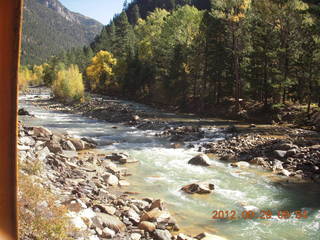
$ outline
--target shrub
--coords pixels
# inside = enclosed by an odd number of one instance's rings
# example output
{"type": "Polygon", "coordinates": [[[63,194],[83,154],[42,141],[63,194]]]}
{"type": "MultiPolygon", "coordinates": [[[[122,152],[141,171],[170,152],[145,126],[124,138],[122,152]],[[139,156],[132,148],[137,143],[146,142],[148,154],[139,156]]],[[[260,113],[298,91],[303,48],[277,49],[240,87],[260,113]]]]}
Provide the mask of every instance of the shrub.
{"type": "Polygon", "coordinates": [[[33,66],[32,70],[27,67],[20,67],[18,75],[18,82],[19,90],[25,90],[29,85],[34,86],[40,85],[43,83],[44,69],[44,65],[38,65],[40,66],[34,65],[36,66],[33,66]]]}
{"type": "Polygon", "coordinates": [[[69,219],[67,216],[67,211],[65,207],[60,205],[60,206],[56,204],[56,197],[50,192],[34,181],[35,177],[20,174],[18,188],[18,209],[19,231],[19,239],[56,240],[65,240],[70,239],[68,235],[73,229],[69,228],[70,224],[69,219]]]}
{"type": "Polygon", "coordinates": [[[64,69],[60,70],[57,74],[57,76],[52,85],[52,88],[54,96],[61,100],[65,102],[79,101],[82,100],[84,93],[84,88],[82,76],[77,65],[71,65],[68,69],[64,69]]]}

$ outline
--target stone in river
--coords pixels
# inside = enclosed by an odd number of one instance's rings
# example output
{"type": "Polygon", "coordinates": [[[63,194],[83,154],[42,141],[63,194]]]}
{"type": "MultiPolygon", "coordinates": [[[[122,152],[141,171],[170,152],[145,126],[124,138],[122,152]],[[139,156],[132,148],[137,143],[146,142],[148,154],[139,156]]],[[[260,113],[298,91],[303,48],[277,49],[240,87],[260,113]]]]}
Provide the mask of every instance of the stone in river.
{"type": "Polygon", "coordinates": [[[191,237],[181,233],[180,232],[177,236],[177,240],[193,240],[195,239],[191,237]]]}
{"type": "Polygon", "coordinates": [[[109,173],[108,173],[104,175],[103,178],[106,183],[110,185],[114,186],[118,185],[119,181],[117,177],[116,176],[109,173]]]}
{"type": "Polygon", "coordinates": [[[120,180],[119,182],[119,186],[122,187],[130,186],[130,183],[129,182],[124,180],[120,180]]]}
{"type": "Polygon", "coordinates": [[[232,163],[231,164],[232,167],[245,168],[249,168],[250,166],[251,165],[247,162],[243,161],[241,161],[232,163]]]}
{"type": "Polygon", "coordinates": [[[208,194],[212,192],[213,189],[214,191],[214,184],[203,182],[199,183],[195,183],[182,187],[181,190],[187,193],[192,194],[196,193],[199,194],[208,194]]]}
{"type": "Polygon", "coordinates": [[[210,161],[209,157],[205,154],[200,154],[194,157],[190,160],[189,159],[188,164],[202,166],[210,166],[209,161],[210,161]]]}
{"type": "Polygon", "coordinates": [[[219,236],[211,234],[205,232],[203,233],[202,233],[196,236],[195,238],[199,240],[227,240],[226,238],[219,236]]]}

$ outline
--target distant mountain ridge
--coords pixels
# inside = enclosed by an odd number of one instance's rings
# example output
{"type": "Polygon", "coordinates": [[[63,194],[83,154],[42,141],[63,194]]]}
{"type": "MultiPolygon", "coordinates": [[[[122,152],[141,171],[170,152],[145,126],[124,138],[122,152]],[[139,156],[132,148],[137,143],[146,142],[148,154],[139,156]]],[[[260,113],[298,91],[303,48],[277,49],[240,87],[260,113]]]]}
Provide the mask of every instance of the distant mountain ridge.
{"type": "Polygon", "coordinates": [[[63,50],[69,49],[75,47],[80,47],[88,44],[94,40],[95,36],[99,34],[103,26],[100,22],[85,16],[81,14],[70,11],[57,0],[25,0],[23,20],[23,26],[22,49],[21,60],[22,64],[39,64],[44,61],[50,56],[55,55],[63,50]]]}

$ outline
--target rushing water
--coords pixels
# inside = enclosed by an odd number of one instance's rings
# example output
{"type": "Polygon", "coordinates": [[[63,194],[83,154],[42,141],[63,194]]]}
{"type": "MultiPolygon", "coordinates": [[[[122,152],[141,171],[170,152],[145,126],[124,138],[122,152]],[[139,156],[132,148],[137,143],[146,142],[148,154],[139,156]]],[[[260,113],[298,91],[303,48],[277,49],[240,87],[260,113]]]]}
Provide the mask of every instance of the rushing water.
{"type": "MultiPolygon", "coordinates": [[[[73,114],[68,114],[55,111],[46,111],[31,104],[31,100],[37,100],[31,95],[20,97],[20,104],[37,117],[24,120],[27,125],[43,126],[75,135],[93,137],[99,144],[99,151],[110,152],[124,152],[139,160],[138,164],[128,165],[129,171],[133,174],[129,179],[131,185],[127,190],[141,193],[141,197],[145,196],[164,199],[168,205],[171,212],[177,220],[183,232],[194,235],[203,231],[215,233],[228,239],[240,240],[244,239],[263,240],[320,240],[320,185],[304,184],[297,185],[280,183],[273,180],[270,173],[254,168],[243,170],[232,168],[226,163],[217,160],[212,157],[212,166],[208,168],[188,165],[187,161],[197,154],[196,148],[192,149],[172,149],[169,142],[165,139],[155,137],[155,131],[144,131],[131,127],[99,121],[73,114]],[[179,189],[183,186],[198,181],[208,181],[214,183],[215,187],[214,193],[204,196],[183,194],[179,189]],[[273,216],[269,219],[243,219],[241,214],[243,210],[243,204],[257,207],[261,210],[272,210],[273,216]],[[290,219],[281,219],[276,216],[279,210],[286,210],[291,212],[299,210],[308,210],[308,219],[297,219],[293,213],[290,219]],[[213,210],[236,211],[236,219],[232,220],[225,219],[215,220],[211,219],[213,210]]],[[[214,141],[218,139],[216,129],[206,130],[206,137],[214,141]]]]}

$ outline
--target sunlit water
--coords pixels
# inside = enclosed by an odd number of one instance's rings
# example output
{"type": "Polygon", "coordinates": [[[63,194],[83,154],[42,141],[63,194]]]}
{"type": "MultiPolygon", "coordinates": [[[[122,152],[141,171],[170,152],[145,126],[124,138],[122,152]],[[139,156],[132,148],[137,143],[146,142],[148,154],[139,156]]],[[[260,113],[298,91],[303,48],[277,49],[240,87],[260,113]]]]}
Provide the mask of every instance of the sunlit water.
{"type": "MultiPolygon", "coordinates": [[[[99,144],[99,151],[110,152],[124,152],[137,159],[140,163],[127,166],[133,175],[128,178],[132,185],[126,190],[140,193],[141,198],[146,196],[165,200],[171,212],[177,220],[183,232],[194,235],[204,231],[214,233],[229,239],[280,240],[320,240],[320,190],[319,185],[304,184],[297,185],[278,183],[271,180],[270,173],[254,168],[243,170],[232,168],[228,164],[212,158],[212,166],[208,168],[188,165],[187,161],[197,154],[197,147],[193,149],[171,149],[168,140],[155,137],[155,131],[144,131],[131,127],[94,120],[83,116],[52,111],[46,111],[31,104],[30,100],[35,100],[33,95],[20,97],[20,104],[37,117],[32,119],[25,118],[26,125],[43,126],[75,135],[93,137],[99,144]],[[208,181],[216,185],[213,193],[209,195],[187,195],[178,190],[183,186],[198,181],[208,181]],[[275,216],[267,220],[260,219],[248,220],[241,217],[242,209],[241,204],[251,205],[263,210],[271,210],[275,216]],[[281,210],[293,211],[302,210],[308,210],[308,219],[297,219],[293,216],[289,219],[279,219],[276,214],[281,210]],[[213,210],[235,210],[237,219],[233,220],[222,219],[218,220],[211,219],[213,210]]],[[[206,130],[206,138],[210,139],[214,135],[213,141],[218,139],[217,129],[206,130]]]]}

